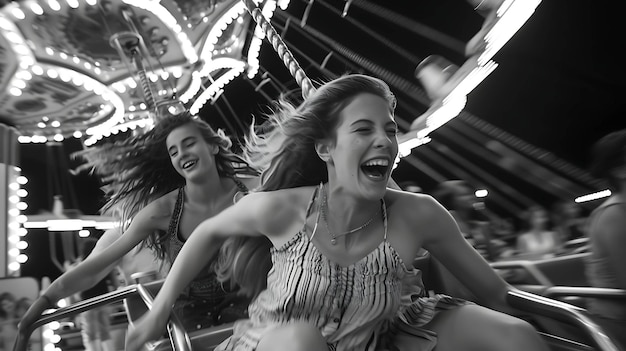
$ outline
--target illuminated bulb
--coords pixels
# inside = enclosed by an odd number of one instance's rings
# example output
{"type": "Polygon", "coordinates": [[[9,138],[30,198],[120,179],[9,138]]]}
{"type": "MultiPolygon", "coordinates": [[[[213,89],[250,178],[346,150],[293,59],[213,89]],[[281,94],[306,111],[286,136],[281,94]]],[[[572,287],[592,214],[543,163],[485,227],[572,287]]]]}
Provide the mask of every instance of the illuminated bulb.
{"type": "Polygon", "coordinates": [[[488,196],[488,190],[484,189],[479,189],[475,191],[475,196],[478,198],[483,198],[488,196]]]}

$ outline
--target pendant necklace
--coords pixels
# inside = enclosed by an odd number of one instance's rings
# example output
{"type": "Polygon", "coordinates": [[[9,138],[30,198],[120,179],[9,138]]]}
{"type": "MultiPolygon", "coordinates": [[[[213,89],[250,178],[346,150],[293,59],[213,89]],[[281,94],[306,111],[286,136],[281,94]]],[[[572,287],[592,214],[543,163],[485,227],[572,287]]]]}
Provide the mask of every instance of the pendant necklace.
{"type": "Polygon", "coordinates": [[[358,227],[342,233],[336,234],[331,231],[328,224],[327,215],[326,210],[328,207],[326,192],[323,185],[322,183],[322,198],[323,196],[321,210],[323,219],[327,230],[331,237],[331,244],[336,246],[337,242],[337,238],[343,236],[348,235],[354,233],[363,229],[372,223],[376,217],[380,210],[380,209],[375,212],[370,219],[368,219],[365,223],[358,227]]]}

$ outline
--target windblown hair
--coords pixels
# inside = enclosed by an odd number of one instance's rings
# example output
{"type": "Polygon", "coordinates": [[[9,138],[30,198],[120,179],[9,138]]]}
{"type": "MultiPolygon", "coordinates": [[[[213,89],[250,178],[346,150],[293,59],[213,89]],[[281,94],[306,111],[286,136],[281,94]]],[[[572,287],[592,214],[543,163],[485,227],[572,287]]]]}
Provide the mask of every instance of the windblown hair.
{"type": "Polygon", "coordinates": [[[614,174],[615,169],[626,167],[626,129],[622,129],[608,134],[603,137],[594,144],[591,151],[591,159],[590,174],[607,182],[611,191],[621,191],[620,186],[622,180],[617,178],[614,174]]]}
{"type": "Polygon", "coordinates": [[[261,172],[261,183],[260,190],[264,191],[318,184],[328,178],[326,164],[318,156],[315,149],[315,142],[335,138],[335,130],[340,122],[338,115],[360,93],[371,93],[388,101],[389,110],[393,115],[396,105],[396,99],[386,83],[379,79],[361,74],[351,74],[329,81],[320,87],[296,108],[282,96],[274,103],[274,112],[266,116],[267,120],[256,128],[252,127],[244,145],[243,156],[250,165],[261,172]]]}
{"type": "MultiPolygon", "coordinates": [[[[243,157],[249,165],[261,173],[261,186],[257,190],[266,191],[318,184],[321,181],[326,181],[328,177],[326,165],[318,156],[315,150],[315,142],[335,137],[335,129],[340,122],[338,115],[359,93],[371,93],[388,101],[389,109],[393,114],[396,104],[396,98],[384,82],[376,78],[357,74],[344,76],[326,83],[297,107],[292,104],[282,95],[274,105],[275,112],[266,116],[267,120],[256,129],[252,126],[244,144],[243,157]]],[[[265,288],[267,275],[272,265],[270,253],[271,243],[266,237],[253,237],[225,243],[222,247],[217,272],[222,281],[229,280],[240,287],[243,294],[254,297],[265,288]],[[232,261],[232,268],[228,271],[228,264],[232,261]]]]}
{"type": "MultiPolygon", "coordinates": [[[[170,116],[159,121],[151,131],[118,142],[92,147],[78,152],[73,155],[85,161],[76,171],[88,170],[100,178],[104,184],[103,188],[107,201],[101,209],[101,214],[110,214],[118,217],[125,228],[131,219],[150,202],[184,185],[186,180],[173,167],[167,150],[166,139],[173,130],[185,125],[192,124],[196,126],[207,143],[218,146],[219,150],[215,157],[218,174],[222,177],[234,177],[239,174],[258,175],[258,173],[246,164],[245,160],[231,151],[232,141],[220,130],[216,131],[204,121],[188,112],[170,116]]],[[[154,233],[143,244],[155,250],[159,259],[165,259],[164,233],[154,233]]]]}

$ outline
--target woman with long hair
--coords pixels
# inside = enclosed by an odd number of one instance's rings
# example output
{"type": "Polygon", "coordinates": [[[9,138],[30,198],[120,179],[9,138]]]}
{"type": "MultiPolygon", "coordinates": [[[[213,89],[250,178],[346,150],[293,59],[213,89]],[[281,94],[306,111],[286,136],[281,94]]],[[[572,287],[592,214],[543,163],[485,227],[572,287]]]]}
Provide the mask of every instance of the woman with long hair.
{"type": "Polygon", "coordinates": [[[271,251],[273,267],[265,277],[268,286],[249,305],[249,318],[236,322],[233,335],[218,346],[216,350],[379,350],[386,349],[439,350],[547,350],[546,346],[529,323],[505,313],[514,313],[504,301],[509,287],[464,239],[449,212],[428,195],[389,189],[387,185],[398,150],[397,127],[394,117],[395,98],[384,81],[356,73],[327,82],[297,107],[281,100],[259,134],[251,134],[247,139],[245,156],[249,163],[262,171],[262,186],[220,214],[201,223],[194,231],[180,253],[154,302],[152,309],[139,320],[127,339],[127,351],[134,351],[161,335],[176,297],[201,267],[218,253],[219,244],[236,234],[268,238],[273,244],[271,251]],[[492,309],[445,295],[428,296],[412,263],[422,248],[429,251],[492,309]]]}
{"type": "MultiPolygon", "coordinates": [[[[186,112],[159,120],[153,129],[141,135],[115,143],[85,150],[77,155],[87,160],[85,167],[103,179],[108,200],[101,211],[105,214],[112,214],[119,218],[124,232],[115,242],[96,254],[91,255],[76,267],[57,278],[33,304],[21,321],[26,328],[58,300],[95,285],[115,264],[138,245],[150,248],[159,260],[168,263],[173,262],[184,243],[198,224],[229,207],[258,184],[258,174],[240,157],[231,151],[232,142],[223,132],[215,130],[198,117],[186,112]]],[[[256,294],[260,287],[248,286],[233,279],[233,261],[219,257],[234,258],[229,253],[206,262],[202,269],[198,269],[178,300],[176,308],[184,322],[189,328],[199,328],[234,320],[245,316],[248,299],[256,294]]],[[[269,247],[267,240],[233,237],[218,248],[224,252],[241,247],[269,247]]],[[[271,264],[266,260],[259,263],[256,267],[271,264]]]]}

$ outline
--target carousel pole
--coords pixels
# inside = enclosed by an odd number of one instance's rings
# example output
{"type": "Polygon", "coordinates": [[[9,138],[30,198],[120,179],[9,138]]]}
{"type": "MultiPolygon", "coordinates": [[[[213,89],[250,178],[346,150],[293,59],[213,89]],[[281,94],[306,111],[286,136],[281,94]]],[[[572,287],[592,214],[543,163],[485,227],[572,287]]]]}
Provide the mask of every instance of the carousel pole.
{"type": "Polygon", "coordinates": [[[267,39],[271,44],[275,51],[280,57],[292,76],[300,87],[302,91],[302,95],[305,99],[316,90],[311,81],[294,57],[289,49],[280,36],[264,16],[261,11],[252,0],[242,0],[251,16],[264,32],[267,39]]]}

